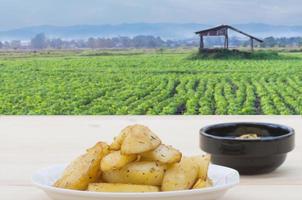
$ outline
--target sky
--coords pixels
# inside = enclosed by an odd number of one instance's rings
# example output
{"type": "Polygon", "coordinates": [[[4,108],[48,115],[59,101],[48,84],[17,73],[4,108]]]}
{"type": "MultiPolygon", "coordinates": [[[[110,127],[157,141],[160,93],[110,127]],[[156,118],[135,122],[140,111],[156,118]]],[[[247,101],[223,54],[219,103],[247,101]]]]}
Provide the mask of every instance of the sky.
{"type": "Polygon", "coordinates": [[[302,0],[0,0],[0,30],[5,30],[29,26],[44,25],[52,25],[63,26],[85,24],[109,24],[132,23],[142,22],[151,23],[167,22],[180,23],[196,23],[212,25],[221,24],[263,23],[277,25],[302,25],[302,0]]]}

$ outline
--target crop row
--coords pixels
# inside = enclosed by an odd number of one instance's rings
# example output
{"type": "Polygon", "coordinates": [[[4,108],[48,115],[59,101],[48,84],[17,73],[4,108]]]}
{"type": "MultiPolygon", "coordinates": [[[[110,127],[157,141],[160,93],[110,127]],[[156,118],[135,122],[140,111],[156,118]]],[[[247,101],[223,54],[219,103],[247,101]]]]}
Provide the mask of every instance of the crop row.
{"type": "Polygon", "coordinates": [[[131,114],[136,115],[169,115],[173,114],[182,115],[216,115],[237,114],[243,115],[252,114],[282,114],[286,115],[297,114],[302,114],[302,82],[301,61],[297,59],[290,60],[262,61],[238,61],[188,60],[179,55],[155,55],[102,57],[80,58],[57,58],[4,60],[0,60],[0,114],[42,114],[51,115],[55,114],[74,115],[88,114],[123,115],[131,114]]]}

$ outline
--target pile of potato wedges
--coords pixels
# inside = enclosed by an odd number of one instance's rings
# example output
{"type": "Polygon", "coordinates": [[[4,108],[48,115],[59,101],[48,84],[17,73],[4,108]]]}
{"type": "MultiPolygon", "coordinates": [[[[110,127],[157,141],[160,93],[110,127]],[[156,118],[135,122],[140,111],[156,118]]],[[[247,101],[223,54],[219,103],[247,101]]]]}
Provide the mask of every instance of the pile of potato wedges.
{"type": "Polygon", "coordinates": [[[152,132],[148,127],[141,125],[132,125],[123,129],[110,145],[103,142],[99,142],[94,146],[87,150],[85,154],[79,157],[67,166],[60,178],[54,184],[55,187],[77,190],[84,190],[96,192],[158,192],[206,188],[212,185],[211,181],[207,176],[210,159],[210,155],[204,155],[189,157],[182,156],[181,152],[171,146],[163,144],[157,135],[152,132]]]}

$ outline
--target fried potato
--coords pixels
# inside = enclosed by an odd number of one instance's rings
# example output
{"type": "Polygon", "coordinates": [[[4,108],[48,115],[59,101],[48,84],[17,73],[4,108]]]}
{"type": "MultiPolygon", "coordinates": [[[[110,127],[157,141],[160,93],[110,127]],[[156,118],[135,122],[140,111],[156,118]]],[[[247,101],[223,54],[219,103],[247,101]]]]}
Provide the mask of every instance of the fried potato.
{"type": "Polygon", "coordinates": [[[211,157],[210,155],[203,155],[199,156],[195,156],[191,157],[193,160],[199,167],[198,177],[202,179],[202,180],[206,180],[207,178],[208,168],[210,163],[211,157]]]}
{"type": "Polygon", "coordinates": [[[192,189],[198,189],[205,188],[207,184],[208,183],[204,180],[199,178],[194,185],[192,189]]]}
{"type": "Polygon", "coordinates": [[[115,169],[119,169],[131,162],[135,160],[136,160],[137,156],[133,154],[131,155],[123,155],[119,152],[121,151],[113,151],[104,157],[101,161],[101,169],[102,171],[106,171],[115,169]]]}
{"type": "Polygon", "coordinates": [[[101,160],[109,151],[109,146],[105,143],[99,142],[94,146],[86,151],[88,152],[74,160],[64,171],[61,177],[54,184],[55,187],[78,190],[86,190],[89,183],[95,182],[99,177],[101,172],[100,169],[100,164],[101,160]]]}
{"type": "Polygon", "coordinates": [[[198,172],[199,168],[197,164],[190,158],[184,157],[182,157],[181,161],[178,163],[173,164],[171,167],[169,167],[164,176],[161,189],[163,191],[167,191],[184,190],[192,188],[198,177],[198,172]]]}
{"type": "Polygon", "coordinates": [[[212,186],[212,182],[209,178],[206,180],[202,180],[204,179],[199,178],[196,182],[193,187],[193,189],[199,189],[208,187],[212,186]]]}
{"type": "Polygon", "coordinates": [[[88,187],[88,191],[97,192],[159,192],[159,188],[157,186],[141,185],[128,184],[114,183],[90,183],[88,187]]]}
{"type": "Polygon", "coordinates": [[[141,154],[142,159],[144,160],[155,161],[167,164],[170,164],[175,163],[180,161],[182,156],[181,152],[177,150],[171,146],[167,146],[167,145],[162,144],[155,149],[155,150],[147,152],[141,154]]]}
{"type": "Polygon", "coordinates": [[[128,126],[127,128],[123,129],[122,136],[120,137],[124,137],[124,138],[121,145],[121,153],[126,155],[133,154],[137,154],[153,150],[158,147],[161,143],[161,141],[148,127],[140,125],[134,125],[132,126],[128,126]]]}
{"type": "Polygon", "coordinates": [[[113,183],[126,183],[130,184],[147,185],[160,186],[162,182],[166,168],[166,166],[164,165],[159,164],[155,162],[142,161],[140,162],[134,162],[127,165],[120,169],[116,170],[112,170],[103,172],[102,176],[102,180],[106,182],[113,183]]]}
{"type": "Polygon", "coordinates": [[[122,142],[123,142],[126,136],[128,127],[127,127],[123,129],[120,134],[116,137],[114,137],[114,139],[112,143],[110,145],[110,150],[114,150],[116,151],[121,149],[122,142]]]}
{"type": "Polygon", "coordinates": [[[54,184],[55,187],[78,190],[86,190],[96,192],[148,192],[171,191],[193,189],[198,189],[212,186],[212,182],[208,177],[208,169],[211,157],[208,155],[202,156],[184,157],[181,152],[171,146],[162,144],[160,139],[148,127],[141,125],[132,125],[123,129],[110,145],[100,142],[91,148],[83,155],[79,157],[69,164],[60,177],[54,184]]]}

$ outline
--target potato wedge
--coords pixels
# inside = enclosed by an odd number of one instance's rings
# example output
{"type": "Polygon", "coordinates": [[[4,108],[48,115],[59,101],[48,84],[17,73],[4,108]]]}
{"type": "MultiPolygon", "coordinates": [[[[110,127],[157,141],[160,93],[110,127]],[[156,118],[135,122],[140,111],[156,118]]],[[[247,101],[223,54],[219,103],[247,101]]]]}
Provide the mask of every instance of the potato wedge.
{"type": "Polygon", "coordinates": [[[194,185],[192,189],[198,189],[205,188],[207,184],[208,183],[204,180],[199,178],[194,185]]]}
{"type": "Polygon", "coordinates": [[[212,186],[212,182],[209,178],[206,180],[202,180],[204,179],[199,178],[196,182],[193,187],[193,189],[199,189],[208,187],[212,186]]]}
{"type": "Polygon", "coordinates": [[[99,177],[101,172],[100,169],[100,164],[101,160],[109,151],[109,146],[105,143],[99,142],[94,146],[86,151],[88,152],[74,160],[64,171],[61,177],[54,184],[55,187],[78,190],[86,190],[89,183],[95,182],[99,177]]]}
{"type": "Polygon", "coordinates": [[[114,139],[112,143],[110,145],[110,150],[116,150],[114,151],[120,150],[122,143],[124,140],[126,136],[127,132],[127,127],[123,129],[120,134],[116,137],[114,137],[114,139]]]}
{"type": "Polygon", "coordinates": [[[141,161],[143,162],[133,162],[127,165],[120,169],[116,170],[112,170],[103,172],[102,176],[102,180],[109,183],[125,183],[132,184],[145,185],[160,186],[162,182],[166,168],[166,166],[164,165],[159,164],[155,162],[141,161]]]}
{"type": "Polygon", "coordinates": [[[198,177],[198,172],[199,168],[197,164],[190,158],[184,157],[182,157],[181,161],[178,163],[173,164],[171,167],[169,167],[164,176],[161,189],[163,191],[167,191],[184,190],[192,188],[198,177]]]}
{"type": "Polygon", "coordinates": [[[101,161],[101,169],[102,171],[106,171],[110,170],[119,169],[131,162],[135,160],[136,160],[137,156],[135,154],[129,155],[122,155],[120,151],[113,151],[104,157],[101,161]]]}
{"type": "Polygon", "coordinates": [[[195,163],[199,166],[199,170],[198,177],[202,179],[202,180],[206,180],[207,179],[208,169],[211,159],[211,156],[207,154],[208,155],[195,156],[191,157],[195,163]]]}
{"type": "Polygon", "coordinates": [[[162,144],[152,151],[146,152],[141,154],[142,159],[144,160],[155,161],[167,164],[170,164],[175,163],[180,161],[182,156],[181,152],[177,150],[171,146],[167,146],[167,145],[162,144]]]}
{"type": "Polygon", "coordinates": [[[158,147],[161,143],[161,141],[148,127],[140,125],[132,125],[134,126],[129,126],[123,130],[123,133],[127,136],[122,136],[120,137],[125,137],[121,145],[121,153],[126,155],[133,154],[137,154],[153,150],[158,147]]]}
{"type": "Polygon", "coordinates": [[[88,191],[97,192],[159,192],[159,187],[155,186],[143,185],[125,184],[117,183],[90,183],[88,187],[88,191]]]}

